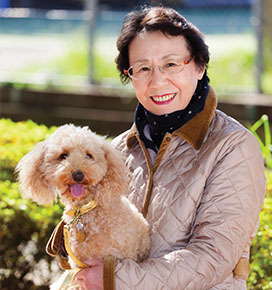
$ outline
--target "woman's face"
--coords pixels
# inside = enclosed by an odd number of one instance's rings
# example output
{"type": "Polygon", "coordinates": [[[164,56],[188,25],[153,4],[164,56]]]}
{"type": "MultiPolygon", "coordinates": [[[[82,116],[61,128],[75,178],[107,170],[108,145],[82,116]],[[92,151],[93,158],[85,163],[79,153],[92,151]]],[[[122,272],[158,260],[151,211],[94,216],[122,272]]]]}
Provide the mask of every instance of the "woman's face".
{"type": "Polygon", "coordinates": [[[184,66],[183,70],[175,74],[167,74],[160,71],[159,66],[167,66],[169,61],[170,66],[173,59],[190,60],[190,55],[184,36],[172,36],[166,35],[161,32],[145,32],[136,36],[131,42],[129,46],[129,60],[130,66],[143,65],[153,66],[153,72],[147,79],[141,80],[137,80],[131,79],[137,99],[147,110],[156,115],[168,114],[178,110],[184,109],[189,103],[197,86],[197,82],[201,79],[204,73],[204,69],[197,67],[193,60],[184,66]]]}

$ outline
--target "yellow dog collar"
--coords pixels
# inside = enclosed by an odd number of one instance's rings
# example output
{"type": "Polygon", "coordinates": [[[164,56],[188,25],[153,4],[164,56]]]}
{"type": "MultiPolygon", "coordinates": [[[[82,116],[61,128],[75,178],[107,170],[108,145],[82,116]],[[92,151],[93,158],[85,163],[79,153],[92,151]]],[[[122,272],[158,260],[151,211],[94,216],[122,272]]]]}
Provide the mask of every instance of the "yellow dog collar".
{"type": "Polygon", "coordinates": [[[82,206],[82,207],[74,209],[69,210],[64,213],[67,214],[67,215],[75,217],[79,215],[83,215],[83,214],[88,212],[94,209],[97,205],[96,201],[95,200],[91,200],[88,204],[82,206]]]}

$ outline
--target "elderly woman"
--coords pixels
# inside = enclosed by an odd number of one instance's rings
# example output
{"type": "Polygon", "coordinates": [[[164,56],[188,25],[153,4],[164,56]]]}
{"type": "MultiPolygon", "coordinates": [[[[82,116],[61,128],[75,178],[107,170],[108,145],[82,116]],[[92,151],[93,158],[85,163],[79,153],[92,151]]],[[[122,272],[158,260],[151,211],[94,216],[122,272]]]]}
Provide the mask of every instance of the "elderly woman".
{"type": "Polygon", "coordinates": [[[77,274],[75,281],[85,289],[136,289],[147,290],[170,289],[187,290],[216,289],[241,290],[246,289],[246,280],[249,274],[249,247],[258,227],[258,220],[265,193],[265,182],[263,161],[258,142],[250,132],[233,119],[216,109],[217,100],[214,90],[210,86],[206,71],[209,60],[208,48],[199,30],[173,9],[161,7],[152,7],[133,12],[126,17],[118,41],[119,54],[116,61],[123,82],[131,81],[137,98],[139,102],[135,114],[135,122],[130,130],[122,134],[113,141],[114,145],[125,154],[127,164],[131,171],[132,178],[130,199],[145,216],[151,227],[152,248],[148,259],[140,264],[128,259],[116,262],[114,258],[95,262],[94,267],[84,270],[77,274]]]}

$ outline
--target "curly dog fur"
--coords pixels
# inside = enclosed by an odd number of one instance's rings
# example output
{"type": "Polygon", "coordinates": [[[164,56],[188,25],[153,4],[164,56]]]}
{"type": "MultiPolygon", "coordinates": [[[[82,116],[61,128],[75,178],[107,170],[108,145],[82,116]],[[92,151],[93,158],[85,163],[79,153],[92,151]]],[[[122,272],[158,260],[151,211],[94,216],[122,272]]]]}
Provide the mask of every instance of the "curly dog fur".
{"type": "Polygon", "coordinates": [[[78,228],[73,226],[71,248],[77,258],[83,261],[89,258],[102,258],[108,255],[115,256],[120,259],[129,258],[138,261],[148,256],[150,246],[149,227],[145,219],[129,201],[126,197],[129,192],[129,175],[120,152],[114,148],[105,138],[97,135],[85,127],[77,127],[73,125],[64,125],[59,128],[46,140],[36,145],[33,150],[24,156],[16,167],[21,190],[24,196],[32,199],[39,204],[50,204],[59,197],[65,208],[63,218],[66,223],[70,222],[72,217],[66,214],[69,210],[81,207],[94,199],[97,205],[93,210],[86,213],[81,218],[86,236],[83,242],[76,239],[78,228]]]}

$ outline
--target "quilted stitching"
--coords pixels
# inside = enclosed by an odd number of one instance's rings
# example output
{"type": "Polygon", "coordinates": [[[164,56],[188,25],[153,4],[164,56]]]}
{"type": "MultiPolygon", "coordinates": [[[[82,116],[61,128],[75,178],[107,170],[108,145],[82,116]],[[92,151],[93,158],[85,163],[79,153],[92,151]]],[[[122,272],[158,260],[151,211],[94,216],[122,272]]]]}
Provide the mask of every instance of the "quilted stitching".
{"type": "MultiPolygon", "coordinates": [[[[221,290],[226,289],[235,290],[232,271],[252,237],[264,196],[265,186],[262,157],[257,142],[247,130],[221,112],[217,111],[206,137],[205,142],[199,150],[194,149],[187,143],[175,135],[172,140],[153,177],[153,189],[149,205],[147,219],[152,226],[152,241],[151,258],[139,265],[128,259],[117,264],[116,273],[117,289],[175,289],[198,290],[204,289],[221,290]]],[[[148,169],[141,149],[139,145],[128,151],[122,140],[118,146],[127,156],[127,163],[134,177],[131,186],[132,190],[129,197],[141,211],[148,177],[148,169]]]]}

